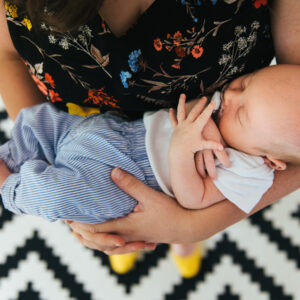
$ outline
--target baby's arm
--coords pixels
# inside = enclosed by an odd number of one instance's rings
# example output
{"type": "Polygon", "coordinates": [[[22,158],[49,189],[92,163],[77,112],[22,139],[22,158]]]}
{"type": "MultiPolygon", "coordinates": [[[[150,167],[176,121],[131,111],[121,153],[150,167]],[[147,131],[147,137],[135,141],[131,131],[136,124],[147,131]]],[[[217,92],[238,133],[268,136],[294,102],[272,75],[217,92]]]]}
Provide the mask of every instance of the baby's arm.
{"type": "Polygon", "coordinates": [[[203,130],[210,117],[214,107],[214,102],[211,102],[201,114],[204,99],[200,101],[195,105],[186,117],[185,96],[181,95],[178,106],[177,117],[172,109],[170,112],[170,120],[174,130],[172,135],[169,152],[169,165],[171,184],[176,198],[181,205],[187,208],[194,209],[204,208],[224,199],[225,198],[209,178],[202,179],[196,168],[194,157],[195,153],[207,149],[213,149],[222,150],[223,146],[219,142],[205,140],[203,137],[203,130]]]}

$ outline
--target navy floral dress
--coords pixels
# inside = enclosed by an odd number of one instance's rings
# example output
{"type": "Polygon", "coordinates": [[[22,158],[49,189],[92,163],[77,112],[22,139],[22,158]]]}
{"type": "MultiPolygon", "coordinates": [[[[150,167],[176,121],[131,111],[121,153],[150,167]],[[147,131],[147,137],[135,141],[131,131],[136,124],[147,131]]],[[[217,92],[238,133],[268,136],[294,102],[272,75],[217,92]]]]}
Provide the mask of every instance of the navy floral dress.
{"type": "Polygon", "coordinates": [[[19,8],[5,1],[6,15],[11,36],[17,50],[23,58],[40,90],[56,105],[63,109],[68,102],[86,106],[98,107],[101,111],[110,110],[118,110],[136,118],[143,112],[177,105],[179,93],[186,93],[189,99],[212,93],[216,89],[220,88],[227,82],[240,75],[268,65],[274,56],[270,29],[269,12],[267,0],[156,0],[125,35],[119,39],[113,35],[104,20],[99,15],[90,23],[80,27],[75,34],[54,32],[46,24],[40,24],[40,28],[35,30],[27,16],[19,14],[19,8]]]}

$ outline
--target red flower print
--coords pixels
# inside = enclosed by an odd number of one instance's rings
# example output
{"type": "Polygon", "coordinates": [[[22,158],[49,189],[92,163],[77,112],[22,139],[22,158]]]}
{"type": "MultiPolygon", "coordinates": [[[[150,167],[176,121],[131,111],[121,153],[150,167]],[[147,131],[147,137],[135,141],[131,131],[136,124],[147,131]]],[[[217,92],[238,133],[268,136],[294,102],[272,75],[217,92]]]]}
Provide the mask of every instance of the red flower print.
{"type": "Polygon", "coordinates": [[[180,63],[176,63],[171,66],[176,69],[180,69],[180,63]]]}
{"type": "Polygon", "coordinates": [[[171,52],[172,51],[172,47],[171,47],[167,45],[165,47],[167,51],[171,52]]]}
{"type": "Polygon", "coordinates": [[[255,3],[253,3],[256,9],[257,8],[259,8],[262,4],[262,6],[266,6],[267,4],[267,0],[251,0],[255,3]]]}
{"type": "Polygon", "coordinates": [[[179,46],[182,39],[182,35],[180,31],[177,31],[173,36],[173,43],[178,46],[179,46]]]}
{"type": "Polygon", "coordinates": [[[60,98],[59,94],[53,90],[49,90],[49,96],[51,100],[52,103],[58,102],[62,101],[62,98],[60,98]]]}
{"type": "Polygon", "coordinates": [[[90,102],[97,105],[101,106],[102,104],[115,108],[120,108],[120,106],[116,104],[118,102],[114,97],[109,95],[105,92],[104,93],[104,88],[99,88],[101,89],[89,89],[88,94],[88,98],[83,101],[85,103],[90,102]]]}
{"type": "Polygon", "coordinates": [[[33,74],[31,74],[34,81],[37,85],[39,89],[44,95],[48,95],[48,89],[46,85],[39,79],[33,74]]]}
{"type": "Polygon", "coordinates": [[[154,47],[157,51],[161,51],[162,49],[162,43],[160,39],[158,38],[154,40],[154,47]]]}
{"type": "Polygon", "coordinates": [[[51,75],[47,73],[46,72],[44,77],[46,82],[47,81],[54,90],[55,87],[55,83],[51,75]]]}
{"type": "Polygon", "coordinates": [[[176,46],[175,51],[178,57],[182,57],[181,58],[185,56],[186,54],[185,50],[183,50],[185,49],[181,47],[177,47],[176,46]]]}
{"type": "Polygon", "coordinates": [[[192,50],[191,52],[193,57],[197,59],[202,56],[203,52],[203,48],[198,45],[195,45],[192,50]]]}

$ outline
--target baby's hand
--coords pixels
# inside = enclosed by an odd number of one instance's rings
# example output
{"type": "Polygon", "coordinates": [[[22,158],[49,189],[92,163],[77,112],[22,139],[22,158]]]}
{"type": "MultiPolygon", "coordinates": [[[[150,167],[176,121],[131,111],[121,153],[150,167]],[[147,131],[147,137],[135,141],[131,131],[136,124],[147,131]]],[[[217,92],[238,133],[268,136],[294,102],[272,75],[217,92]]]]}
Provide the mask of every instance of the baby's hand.
{"type": "Polygon", "coordinates": [[[0,189],[1,189],[4,182],[11,173],[7,166],[6,165],[1,159],[0,161],[0,189]]]}
{"type": "MultiPolygon", "coordinates": [[[[217,150],[206,150],[197,152],[195,159],[196,167],[199,174],[205,179],[207,173],[211,179],[217,179],[217,172],[215,163],[215,158],[219,158],[218,159],[227,169],[231,164],[228,156],[225,149],[221,151],[217,150]]],[[[212,139],[220,143],[225,147],[225,143],[214,121],[210,118],[203,131],[203,135],[205,139],[212,139]]]]}
{"type": "Polygon", "coordinates": [[[171,151],[182,153],[192,153],[193,155],[197,152],[207,149],[218,150],[223,150],[223,145],[219,142],[212,140],[206,140],[203,136],[203,130],[209,119],[214,109],[215,103],[213,100],[203,111],[203,101],[208,101],[205,97],[195,105],[187,116],[186,113],[185,102],[186,98],[183,93],[180,97],[176,115],[174,110],[170,108],[170,113],[169,115],[171,124],[174,130],[172,135],[170,147],[171,151]]]}

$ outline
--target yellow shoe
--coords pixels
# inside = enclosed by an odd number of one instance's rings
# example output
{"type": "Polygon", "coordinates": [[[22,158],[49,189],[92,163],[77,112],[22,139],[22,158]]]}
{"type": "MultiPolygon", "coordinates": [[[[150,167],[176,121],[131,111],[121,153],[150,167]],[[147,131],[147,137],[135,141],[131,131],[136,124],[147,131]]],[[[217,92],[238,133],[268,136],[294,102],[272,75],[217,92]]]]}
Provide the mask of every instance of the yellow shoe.
{"type": "Polygon", "coordinates": [[[196,276],[200,270],[201,266],[202,258],[201,247],[197,244],[193,253],[187,256],[180,256],[177,254],[172,250],[171,251],[171,257],[173,260],[180,274],[183,278],[191,278],[196,276]]]}
{"type": "Polygon", "coordinates": [[[133,252],[131,253],[119,255],[113,255],[109,256],[109,261],[112,269],[115,273],[120,274],[125,274],[130,271],[133,267],[135,263],[138,253],[139,252],[133,252]]]}

